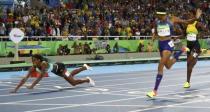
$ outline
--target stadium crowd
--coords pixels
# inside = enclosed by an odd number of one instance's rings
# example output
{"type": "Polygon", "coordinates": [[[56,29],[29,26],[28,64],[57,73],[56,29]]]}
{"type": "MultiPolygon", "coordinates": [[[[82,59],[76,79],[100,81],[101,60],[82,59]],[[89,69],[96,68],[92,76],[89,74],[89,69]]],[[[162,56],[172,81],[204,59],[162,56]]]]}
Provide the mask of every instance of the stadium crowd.
{"type": "Polygon", "coordinates": [[[27,36],[67,36],[71,35],[73,36],[77,35],[90,36],[118,36],[116,35],[124,36],[128,36],[151,35],[152,30],[155,19],[154,9],[159,6],[165,6],[171,15],[180,15],[181,19],[185,17],[183,12],[186,12],[194,7],[199,3],[203,11],[203,14],[200,20],[202,22],[206,25],[210,26],[210,1],[200,0],[203,2],[194,2],[197,0],[63,0],[60,7],[54,8],[50,8],[44,7],[40,8],[32,8],[28,5],[22,6],[15,6],[14,10],[0,8],[0,35],[3,36],[8,35],[10,31],[13,27],[18,27],[24,31],[27,36]]]}

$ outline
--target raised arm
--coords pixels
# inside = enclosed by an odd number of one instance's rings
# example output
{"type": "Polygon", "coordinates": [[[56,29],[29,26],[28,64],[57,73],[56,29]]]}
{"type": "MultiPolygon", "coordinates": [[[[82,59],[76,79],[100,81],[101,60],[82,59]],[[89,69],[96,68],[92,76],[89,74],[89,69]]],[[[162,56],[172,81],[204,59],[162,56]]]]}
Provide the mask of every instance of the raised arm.
{"type": "Polygon", "coordinates": [[[189,24],[197,20],[196,18],[189,19],[187,20],[180,19],[179,17],[174,16],[172,17],[172,21],[173,23],[184,24],[189,24]]]}
{"type": "Polygon", "coordinates": [[[197,9],[195,17],[187,20],[180,19],[179,17],[173,16],[172,18],[172,22],[175,23],[185,24],[189,24],[195,21],[200,18],[200,17],[202,13],[203,12],[199,9],[197,9]]]}

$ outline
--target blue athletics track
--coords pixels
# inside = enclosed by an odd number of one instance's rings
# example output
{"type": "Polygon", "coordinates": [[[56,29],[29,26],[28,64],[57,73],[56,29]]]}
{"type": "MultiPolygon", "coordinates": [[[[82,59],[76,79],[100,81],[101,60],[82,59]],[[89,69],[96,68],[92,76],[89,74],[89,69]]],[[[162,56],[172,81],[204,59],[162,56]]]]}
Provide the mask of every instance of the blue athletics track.
{"type": "MultiPolygon", "coordinates": [[[[63,79],[52,74],[48,77],[43,79],[33,90],[28,90],[24,85],[17,93],[13,94],[9,93],[15,86],[19,82],[21,77],[26,73],[26,71],[10,72],[0,72],[0,112],[193,112],[209,112],[210,108],[210,61],[199,61],[194,69],[192,74],[191,87],[190,89],[184,89],[183,84],[186,79],[186,62],[177,62],[171,70],[165,70],[164,77],[159,89],[159,93],[157,99],[150,99],[145,96],[147,92],[152,90],[154,85],[155,77],[157,73],[157,63],[149,64],[118,65],[108,66],[93,66],[93,71],[85,71],[79,74],[76,78],[84,78],[88,76],[95,80],[96,86],[91,88],[88,84],[83,84],[75,87],[71,86],[63,79]]],[[[32,79],[26,83],[29,84],[34,80],[32,79]]],[[[69,68],[70,71],[73,68],[69,68]]]]}

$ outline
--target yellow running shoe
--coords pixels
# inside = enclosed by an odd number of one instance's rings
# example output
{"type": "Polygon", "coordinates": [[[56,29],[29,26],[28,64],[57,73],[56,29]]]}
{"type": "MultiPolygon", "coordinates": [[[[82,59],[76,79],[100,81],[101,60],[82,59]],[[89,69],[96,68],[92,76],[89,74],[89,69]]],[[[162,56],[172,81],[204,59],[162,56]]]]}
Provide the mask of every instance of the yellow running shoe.
{"type": "Polygon", "coordinates": [[[183,87],[186,88],[190,88],[190,83],[189,82],[185,82],[183,87]]]}
{"type": "Polygon", "coordinates": [[[201,49],[201,51],[202,53],[207,51],[207,49],[201,49]]]}
{"type": "Polygon", "coordinates": [[[181,50],[184,52],[189,52],[190,50],[188,47],[184,46],[183,46],[181,50]]]}
{"type": "Polygon", "coordinates": [[[155,98],[156,95],[157,97],[157,93],[154,91],[150,91],[152,92],[148,92],[147,95],[149,98],[155,98]]]}

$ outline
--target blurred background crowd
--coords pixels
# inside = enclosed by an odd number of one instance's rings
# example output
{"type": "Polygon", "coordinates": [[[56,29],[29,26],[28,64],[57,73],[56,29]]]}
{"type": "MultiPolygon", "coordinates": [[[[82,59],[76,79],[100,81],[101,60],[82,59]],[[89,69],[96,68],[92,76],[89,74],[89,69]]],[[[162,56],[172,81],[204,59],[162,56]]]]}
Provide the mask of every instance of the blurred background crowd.
{"type": "Polygon", "coordinates": [[[153,26],[155,20],[155,16],[154,12],[157,7],[162,6],[166,7],[170,15],[175,15],[181,18],[185,19],[184,13],[190,10],[194,7],[199,7],[203,10],[203,14],[200,20],[202,23],[210,27],[210,1],[204,0],[139,0],[59,0],[53,4],[50,2],[54,0],[38,0],[36,1],[43,2],[41,6],[37,3],[32,3],[32,0],[28,3],[25,3],[21,5],[16,5],[12,8],[0,8],[0,35],[4,36],[8,35],[10,31],[13,27],[17,27],[23,30],[27,36],[80,36],[128,36],[151,35],[153,26]]]}

